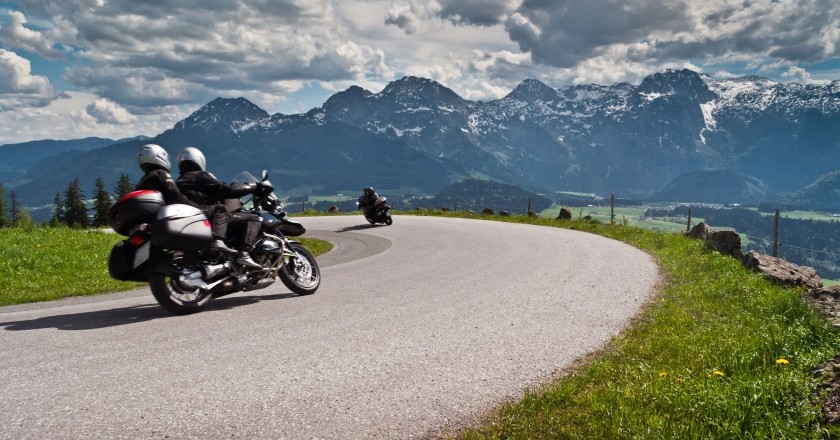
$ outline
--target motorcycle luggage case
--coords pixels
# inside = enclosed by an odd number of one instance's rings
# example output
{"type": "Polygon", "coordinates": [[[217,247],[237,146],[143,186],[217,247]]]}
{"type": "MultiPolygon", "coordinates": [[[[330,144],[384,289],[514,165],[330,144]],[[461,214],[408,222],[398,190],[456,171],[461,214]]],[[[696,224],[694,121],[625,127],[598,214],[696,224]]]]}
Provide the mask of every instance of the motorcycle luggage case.
{"type": "Polygon", "coordinates": [[[165,204],[162,194],[160,192],[152,190],[137,190],[129,193],[119,199],[108,212],[108,218],[109,224],[114,231],[122,235],[127,236],[132,228],[138,224],[151,222],[156,214],[165,204]]]}
{"type": "Polygon", "coordinates": [[[145,275],[145,269],[148,264],[148,260],[135,269],[134,264],[135,257],[138,248],[130,243],[128,240],[122,240],[115,245],[112,249],[109,257],[108,266],[110,276],[115,279],[121,281],[147,281],[148,279],[145,275]]]}
{"type": "Polygon", "coordinates": [[[213,240],[210,223],[202,211],[188,205],[174,204],[166,206],[158,211],[154,221],[151,225],[152,244],[159,248],[174,250],[191,251],[205,249],[213,240]]]}

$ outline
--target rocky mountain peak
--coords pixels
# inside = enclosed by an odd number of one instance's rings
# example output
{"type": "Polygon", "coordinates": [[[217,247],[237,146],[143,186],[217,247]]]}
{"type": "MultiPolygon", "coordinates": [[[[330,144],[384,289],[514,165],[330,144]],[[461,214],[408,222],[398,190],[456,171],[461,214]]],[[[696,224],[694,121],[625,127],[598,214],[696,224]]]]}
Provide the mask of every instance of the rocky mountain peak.
{"type": "Polygon", "coordinates": [[[653,74],[645,78],[639,87],[639,93],[646,95],[661,96],[663,95],[668,96],[675,95],[684,96],[701,103],[710,102],[718,97],[711,91],[701,75],[696,72],[686,69],[677,70],[667,69],[667,70],[653,74]]]}
{"type": "Polygon", "coordinates": [[[239,126],[249,122],[269,117],[268,113],[251,102],[244,98],[222,98],[220,96],[194,112],[175,127],[181,129],[194,127],[215,128],[239,126]]]}
{"type": "Polygon", "coordinates": [[[433,102],[437,102],[441,104],[454,104],[464,100],[460,96],[450,89],[433,80],[411,76],[407,76],[390,83],[377,96],[392,98],[400,102],[418,101],[433,102]]]}
{"type": "Polygon", "coordinates": [[[550,87],[538,80],[534,79],[527,79],[522,82],[504,98],[531,103],[539,101],[549,102],[559,100],[558,91],[550,87]]]}

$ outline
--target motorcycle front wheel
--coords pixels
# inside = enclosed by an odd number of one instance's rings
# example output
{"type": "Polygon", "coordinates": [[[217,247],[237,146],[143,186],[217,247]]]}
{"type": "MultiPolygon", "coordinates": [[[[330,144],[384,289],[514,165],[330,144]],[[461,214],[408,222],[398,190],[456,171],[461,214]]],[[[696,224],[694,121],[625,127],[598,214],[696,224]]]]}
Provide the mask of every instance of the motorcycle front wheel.
{"type": "Polygon", "coordinates": [[[302,245],[298,243],[292,243],[290,249],[294,255],[288,256],[284,256],[284,262],[278,274],[283,284],[293,292],[299,295],[309,295],[314,293],[319,288],[320,282],[320,270],[316,261],[310,252],[302,245]]]}
{"type": "MultiPolygon", "coordinates": [[[[161,273],[152,273],[149,279],[150,288],[154,297],[160,305],[169,311],[177,315],[185,315],[200,312],[213,297],[212,293],[185,284],[179,279],[182,277],[161,273]]],[[[171,264],[184,274],[202,270],[200,265],[190,265],[185,258],[175,258],[171,264]]]]}

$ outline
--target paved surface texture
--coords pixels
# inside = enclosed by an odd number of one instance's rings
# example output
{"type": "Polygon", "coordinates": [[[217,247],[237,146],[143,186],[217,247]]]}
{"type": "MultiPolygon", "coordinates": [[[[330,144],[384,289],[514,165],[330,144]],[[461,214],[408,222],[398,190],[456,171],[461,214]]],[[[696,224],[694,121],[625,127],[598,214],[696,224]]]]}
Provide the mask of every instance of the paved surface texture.
{"type": "Polygon", "coordinates": [[[526,389],[537,386],[616,335],[655,291],[659,270],[649,255],[616,241],[574,231],[508,223],[427,217],[396,216],[392,226],[368,227],[361,216],[301,218],[310,235],[336,242],[336,250],[319,258],[323,276],[320,290],[312,296],[297,297],[278,282],[266,289],[217,298],[204,313],[183,317],[173,316],[157,305],[147,289],[119,294],[25,306],[0,308],[0,439],[151,439],[166,438],[189,439],[237,438],[254,439],[405,439],[431,435],[475,419],[505,400],[518,399],[526,389]]]}

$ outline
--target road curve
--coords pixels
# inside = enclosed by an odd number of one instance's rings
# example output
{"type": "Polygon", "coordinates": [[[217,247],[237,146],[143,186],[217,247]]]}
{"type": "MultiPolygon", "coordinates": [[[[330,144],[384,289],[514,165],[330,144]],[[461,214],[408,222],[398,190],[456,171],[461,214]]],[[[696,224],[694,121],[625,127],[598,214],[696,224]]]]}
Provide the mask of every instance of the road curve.
{"type": "Polygon", "coordinates": [[[279,282],[266,289],[216,299],[205,313],[177,318],[156,305],[148,290],[34,305],[0,308],[0,372],[0,438],[125,439],[200,439],[223,438],[274,439],[404,439],[431,435],[475,419],[502,401],[520,398],[525,389],[538,386],[618,333],[654,292],[659,277],[656,264],[646,253],[612,240],[575,231],[509,223],[428,217],[396,216],[393,226],[367,227],[360,216],[301,218],[310,235],[336,242],[336,250],[319,258],[324,279],[317,294],[298,298],[279,282]]]}

